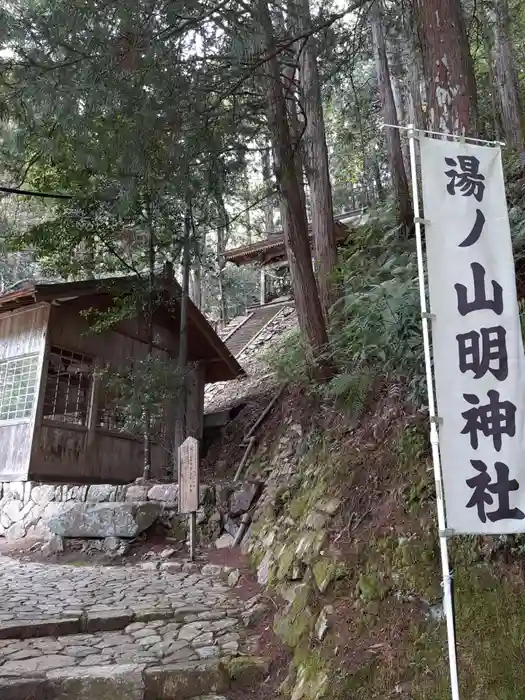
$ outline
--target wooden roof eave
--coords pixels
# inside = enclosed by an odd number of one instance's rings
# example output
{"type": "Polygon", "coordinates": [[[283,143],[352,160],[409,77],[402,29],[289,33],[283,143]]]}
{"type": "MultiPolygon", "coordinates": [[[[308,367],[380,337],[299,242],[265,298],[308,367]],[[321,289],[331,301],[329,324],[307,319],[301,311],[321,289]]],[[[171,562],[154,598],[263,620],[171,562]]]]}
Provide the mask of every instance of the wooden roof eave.
{"type": "MultiPolygon", "coordinates": [[[[10,311],[37,303],[45,302],[49,303],[58,302],[68,299],[93,296],[94,298],[112,294],[111,286],[118,286],[120,292],[133,288],[133,279],[124,277],[103,280],[89,280],[69,283],[33,284],[21,289],[0,296],[0,311],[10,311]],[[107,284],[114,281],[114,285],[107,284]]],[[[213,361],[209,360],[203,364],[210,366],[206,370],[206,381],[211,382],[231,380],[246,374],[240,365],[221,340],[203,315],[193,302],[189,299],[188,314],[189,323],[195,327],[217,354],[213,361]],[[226,372],[217,367],[221,361],[226,372]]],[[[173,313],[167,310],[173,318],[173,313]]]]}

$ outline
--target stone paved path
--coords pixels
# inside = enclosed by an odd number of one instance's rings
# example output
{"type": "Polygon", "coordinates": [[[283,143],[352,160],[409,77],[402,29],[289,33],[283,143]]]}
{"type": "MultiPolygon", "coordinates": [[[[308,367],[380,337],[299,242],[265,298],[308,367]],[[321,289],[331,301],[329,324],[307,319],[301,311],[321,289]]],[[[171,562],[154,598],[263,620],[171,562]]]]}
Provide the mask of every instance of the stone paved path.
{"type": "Polygon", "coordinates": [[[256,603],[255,598],[245,603],[228,594],[229,589],[217,572],[217,567],[206,566],[201,570],[190,564],[166,563],[159,568],[123,567],[77,566],[29,563],[22,563],[6,557],[0,557],[0,677],[45,673],[53,669],[135,663],[159,665],[216,658],[223,655],[235,655],[242,650],[243,633],[242,614],[256,603]]]}

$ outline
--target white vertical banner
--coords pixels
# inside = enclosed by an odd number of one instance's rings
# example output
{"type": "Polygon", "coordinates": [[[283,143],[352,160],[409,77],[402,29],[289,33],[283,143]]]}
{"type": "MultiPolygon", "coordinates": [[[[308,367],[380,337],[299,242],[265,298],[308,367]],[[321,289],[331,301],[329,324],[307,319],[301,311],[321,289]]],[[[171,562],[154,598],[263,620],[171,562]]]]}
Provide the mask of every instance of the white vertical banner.
{"type": "Polygon", "coordinates": [[[438,140],[420,136],[426,248],[440,451],[445,499],[447,528],[454,534],[501,534],[525,531],[525,361],[516,292],[515,274],[500,149],[454,141],[438,140]]]}

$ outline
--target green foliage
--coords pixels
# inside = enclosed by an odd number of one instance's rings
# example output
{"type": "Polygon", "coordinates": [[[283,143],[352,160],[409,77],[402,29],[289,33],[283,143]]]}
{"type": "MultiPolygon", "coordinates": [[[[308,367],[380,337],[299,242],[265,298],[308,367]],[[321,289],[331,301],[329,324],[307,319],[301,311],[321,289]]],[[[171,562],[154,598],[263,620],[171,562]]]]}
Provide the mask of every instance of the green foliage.
{"type": "Polygon", "coordinates": [[[266,355],[266,361],[276,373],[279,379],[285,380],[295,384],[304,384],[309,382],[308,364],[306,360],[306,354],[305,345],[299,331],[293,331],[284,338],[266,355]]]}
{"type": "Polygon", "coordinates": [[[158,432],[166,422],[163,418],[166,404],[175,402],[182,394],[185,374],[181,375],[176,362],[153,356],[134,361],[126,367],[115,368],[109,365],[99,368],[99,375],[105,396],[105,405],[107,428],[138,435],[144,434],[148,415],[151,423],[151,434],[159,438],[164,437],[158,432]]]}
{"type": "MultiPolygon", "coordinates": [[[[336,375],[325,385],[314,387],[319,391],[341,401],[353,416],[358,416],[365,406],[367,398],[377,377],[385,375],[407,383],[410,398],[417,406],[424,402],[426,393],[415,245],[415,240],[401,240],[392,220],[392,208],[386,206],[371,213],[365,225],[352,234],[350,243],[344,251],[337,275],[342,295],[331,311],[329,330],[329,343],[325,355],[326,359],[338,369],[336,375]]],[[[268,360],[284,378],[297,383],[308,381],[304,349],[299,337],[288,338],[268,360]]]]}

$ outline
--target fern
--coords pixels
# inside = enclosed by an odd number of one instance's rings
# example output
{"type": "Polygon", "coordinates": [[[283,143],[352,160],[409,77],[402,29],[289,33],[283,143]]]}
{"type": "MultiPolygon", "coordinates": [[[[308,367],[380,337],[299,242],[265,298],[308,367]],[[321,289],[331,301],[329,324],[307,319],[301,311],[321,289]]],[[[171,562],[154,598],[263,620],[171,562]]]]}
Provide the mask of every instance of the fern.
{"type": "MultiPolygon", "coordinates": [[[[336,277],[342,294],[331,310],[327,358],[339,370],[328,384],[316,388],[323,394],[342,402],[352,415],[357,417],[362,413],[376,377],[386,375],[405,380],[409,389],[409,396],[417,406],[425,401],[426,392],[417,277],[417,265],[414,241],[400,240],[397,229],[391,225],[391,219],[388,209],[369,216],[366,226],[356,231],[344,253],[336,277]]],[[[289,339],[270,357],[270,362],[280,375],[292,382],[305,384],[309,381],[301,338],[297,335],[289,339]]]]}
{"type": "Polygon", "coordinates": [[[374,380],[373,374],[365,367],[361,372],[336,374],[331,380],[327,387],[326,393],[342,403],[353,418],[356,419],[360,418],[364,411],[374,380]]]}

